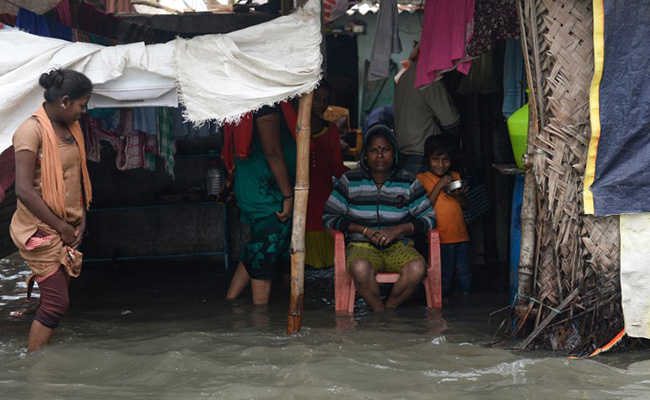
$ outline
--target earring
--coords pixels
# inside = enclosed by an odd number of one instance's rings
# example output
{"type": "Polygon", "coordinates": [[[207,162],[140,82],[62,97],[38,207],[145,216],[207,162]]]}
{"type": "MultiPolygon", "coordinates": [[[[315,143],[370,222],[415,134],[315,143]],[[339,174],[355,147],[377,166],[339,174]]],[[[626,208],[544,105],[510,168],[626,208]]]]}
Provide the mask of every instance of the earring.
{"type": "Polygon", "coordinates": [[[65,109],[66,109],[66,105],[63,103],[61,103],[61,107],[65,109]]]}

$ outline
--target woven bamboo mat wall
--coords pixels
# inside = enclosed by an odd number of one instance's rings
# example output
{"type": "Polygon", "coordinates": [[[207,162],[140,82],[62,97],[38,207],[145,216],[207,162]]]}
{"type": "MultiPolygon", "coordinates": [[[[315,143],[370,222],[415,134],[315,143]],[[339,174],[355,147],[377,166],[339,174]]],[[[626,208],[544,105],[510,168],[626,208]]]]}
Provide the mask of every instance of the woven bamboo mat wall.
{"type": "MultiPolygon", "coordinates": [[[[517,317],[526,319],[535,329],[523,347],[541,347],[567,350],[579,353],[587,352],[609,340],[622,328],[622,313],[620,307],[618,218],[594,218],[583,215],[582,195],[583,179],[590,135],[589,114],[589,93],[593,72],[593,17],[591,0],[521,0],[532,74],[537,93],[541,95],[536,104],[544,110],[540,114],[541,130],[535,139],[533,151],[533,168],[538,187],[537,252],[534,293],[528,294],[544,305],[534,304],[536,312],[522,313],[517,317]]],[[[532,309],[533,304],[526,300],[520,310],[532,309]]]]}

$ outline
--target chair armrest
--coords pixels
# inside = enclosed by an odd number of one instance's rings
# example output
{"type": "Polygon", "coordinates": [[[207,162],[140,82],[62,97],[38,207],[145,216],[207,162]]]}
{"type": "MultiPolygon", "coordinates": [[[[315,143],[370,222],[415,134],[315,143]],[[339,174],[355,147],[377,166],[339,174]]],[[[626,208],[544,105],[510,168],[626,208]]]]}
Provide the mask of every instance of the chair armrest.
{"type": "Polygon", "coordinates": [[[335,270],[347,273],[345,267],[346,263],[345,240],[345,235],[341,231],[332,229],[326,229],[329,234],[333,236],[334,240],[334,254],[335,270]]]}
{"type": "Polygon", "coordinates": [[[431,299],[430,300],[433,308],[442,308],[441,276],[441,267],[440,240],[438,230],[434,228],[428,231],[428,253],[429,258],[428,263],[427,278],[431,295],[431,299]]]}
{"type": "Polygon", "coordinates": [[[344,240],[344,233],[339,230],[326,228],[326,230],[334,239],[336,243],[337,239],[345,241],[344,240]]]}
{"type": "Polygon", "coordinates": [[[434,229],[429,230],[427,234],[428,242],[431,245],[435,244],[435,245],[439,246],[440,244],[439,232],[438,232],[437,228],[432,228],[434,229]]]}

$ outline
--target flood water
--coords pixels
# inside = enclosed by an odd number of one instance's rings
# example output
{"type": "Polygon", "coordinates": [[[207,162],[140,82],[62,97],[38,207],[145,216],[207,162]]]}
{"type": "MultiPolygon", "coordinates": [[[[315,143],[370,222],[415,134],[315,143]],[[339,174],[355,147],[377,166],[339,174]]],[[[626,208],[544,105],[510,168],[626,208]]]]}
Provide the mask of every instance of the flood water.
{"type": "Polygon", "coordinates": [[[29,355],[25,352],[27,334],[38,299],[26,300],[24,278],[29,272],[19,258],[0,260],[0,399],[181,399],[596,399],[650,399],[650,358],[646,353],[608,354],[592,360],[569,360],[559,354],[543,352],[516,352],[504,347],[490,347],[497,324],[487,322],[488,314],[506,304],[505,294],[475,293],[467,299],[453,299],[441,314],[429,311],[416,299],[392,313],[368,313],[360,300],[354,318],[335,318],[331,271],[307,273],[304,315],[302,332],[293,336],[286,336],[287,292],[274,289],[270,308],[253,308],[247,292],[236,302],[222,300],[228,283],[224,272],[209,261],[85,265],[81,278],[74,280],[71,289],[72,305],[49,347],[29,355]]]}

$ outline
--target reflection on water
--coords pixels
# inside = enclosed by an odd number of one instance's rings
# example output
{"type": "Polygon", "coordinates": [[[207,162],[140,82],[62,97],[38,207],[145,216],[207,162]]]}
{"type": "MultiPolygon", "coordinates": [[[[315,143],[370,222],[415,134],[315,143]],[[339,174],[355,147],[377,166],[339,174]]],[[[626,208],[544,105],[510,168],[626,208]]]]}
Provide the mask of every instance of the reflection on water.
{"type": "Polygon", "coordinates": [[[23,297],[26,272],[20,260],[13,259],[0,262],[0,392],[1,399],[385,399],[621,399],[648,398],[650,386],[650,362],[644,354],[610,355],[593,360],[568,360],[558,355],[536,352],[517,352],[487,346],[496,327],[487,324],[488,313],[503,306],[507,294],[473,294],[466,302],[456,299],[442,312],[425,309],[423,297],[388,313],[369,313],[360,301],[354,317],[334,316],[332,271],[307,273],[304,325],[299,335],[286,336],[287,293],[276,287],[269,307],[252,307],[247,292],[240,301],[223,301],[228,278],[208,261],[170,264],[86,265],[82,277],[72,282],[72,308],[55,335],[52,346],[30,355],[25,354],[26,337],[37,300],[28,301],[23,297]]]}

